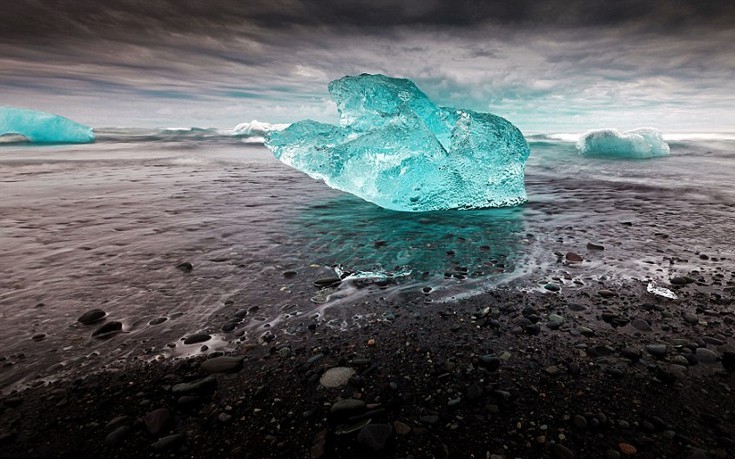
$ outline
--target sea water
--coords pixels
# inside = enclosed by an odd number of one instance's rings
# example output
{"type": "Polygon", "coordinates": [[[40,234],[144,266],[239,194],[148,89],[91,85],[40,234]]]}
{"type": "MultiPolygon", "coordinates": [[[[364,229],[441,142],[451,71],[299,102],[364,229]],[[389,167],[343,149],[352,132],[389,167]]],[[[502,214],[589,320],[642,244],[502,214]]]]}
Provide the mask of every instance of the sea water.
{"type": "Polygon", "coordinates": [[[526,181],[529,203],[519,207],[487,210],[405,213],[386,210],[328,187],[278,162],[266,148],[214,130],[170,129],[166,130],[96,129],[97,144],[42,146],[17,145],[0,148],[0,390],[68,375],[119,367],[136,362],[175,358],[202,351],[201,345],[185,346],[181,338],[201,330],[213,335],[207,350],[226,349],[234,340],[257,342],[264,332],[289,333],[311,321],[349,331],[381,316],[367,316],[358,305],[367,300],[401,301],[407,294],[425,295],[426,302],[452,302],[498,288],[543,291],[550,282],[563,289],[583,289],[591,285],[657,282],[704,267],[732,282],[735,250],[731,242],[735,208],[735,137],[725,135],[681,136],[668,140],[672,156],[648,160],[607,160],[579,156],[571,136],[527,135],[532,153],[527,164],[526,181]],[[123,333],[103,342],[90,336],[94,328],[75,321],[81,314],[96,307],[123,324],[123,333]],[[313,286],[313,279],[335,276],[334,270],[402,275],[370,282],[346,282],[325,292],[313,286]],[[238,336],[219,331],[233,307],[251,311],[238,336]],[[586,261],[570,265],[563,260],[567,251],[580,254],[586,261]],[[189,261],[195,269],[186,273],[175,266],[189,261]],[[587,249],[587,243],[602,245],[604,250],[587,249]]]}

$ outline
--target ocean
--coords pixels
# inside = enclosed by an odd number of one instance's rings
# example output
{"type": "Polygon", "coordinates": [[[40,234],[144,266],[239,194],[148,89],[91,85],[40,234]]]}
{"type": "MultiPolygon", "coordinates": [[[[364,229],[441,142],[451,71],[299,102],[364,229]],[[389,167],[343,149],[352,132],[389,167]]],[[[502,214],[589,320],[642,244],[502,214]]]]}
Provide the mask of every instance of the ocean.
{"type": "Polygon", "coordinates": [[[572,135],[528,135],[532,153],[525,172],[529,202],[517,208],[419,213],[391,212],[330,188],[279,162],[256,140],[207,129],[98,129],[96,143],[80,145],[1,145],[0,154],[0,390],[37,385],[66,376],[226,349],[236,343],[262,343],[264,336],[293,333],[313,323],[345,331],[390,316],[391,310],[361,309],[360,304],[420,297],[426,302],[453,302],[495,289],[517,289],[554,294],[554,290],[616,285],[645,287],[652,281],[665,285],[672,277],[708,274],[721,286],[732,285],[735,274],[735,245],[731,242],[735,215],[735,136],[722,134],[677,135],[667,138],[672,151],[669,157],[647,160],[610,160],[578,156],[572,135]],[[76,318],[95,307],[106,311],[108,321],[121,321],[123,333],[104,341],[90,336],[96,327],[79,324],[76,318]],[[183,339],[198,331],[213,336],[203,344],[184,345],[183,339]],[[315,280],[346,276],[342,283],[322,290],[314,286],[315,280]],[[242,310],[240,322],[227,319],[231,309],[242,310]],[[569,251],[582,256],[582,263],[567,263],[569,251]],[[176,268],[184,261],[192,264],[191,271],[176,268]]]}

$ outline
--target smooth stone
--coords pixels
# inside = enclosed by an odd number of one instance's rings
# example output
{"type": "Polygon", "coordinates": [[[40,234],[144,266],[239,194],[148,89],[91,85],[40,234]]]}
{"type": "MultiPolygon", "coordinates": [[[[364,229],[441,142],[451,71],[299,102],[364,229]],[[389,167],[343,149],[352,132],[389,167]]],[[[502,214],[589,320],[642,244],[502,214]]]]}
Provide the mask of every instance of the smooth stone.
{"type": "Polygon", "coordinates": [[[669,281],[671,285],[680,286],[686,285],[694,282],[694,280],[690,278],[686,277],[677,276],[670,279],[670,281],[669,281]]]}
{"type": "Polygon", "coordinates": [[[574,459],[575,455],[570,449],[565,446],[558,443],[556,443],[549,446],[553,456],[558,459],[574,459]]]}
{"type": "Polygon", "coordinates": [[[593,336],[595,335],[595,331],[587,327],[581,326],[577,328],[577,329],[581,335],[589,337],[589,336],[593,336]]]}
{"type": "Polygon", "coordinates": [[[582,256],[573,252],[567,252],[565,256],[566,260],[570,262],[576,263],[581,262],[584,260],[582,256]]]}
{"type": "Polygon", "coordinates": [[[631,326],[640,331],[647,332],[649,332],[653,330],[649,323],[645,320],[640,318],[635,318],[637,319],[633,319],[630,323],[631,326]]]}
{"type": "Polygon", "coordinates": [[[604,298],[611,298],[617,296],[617,293],[611,290],[607,289],[603,289],[599,291],[598,290],[598,295],[604,298]]]}
{"type": "Polygon", "coordinates": [[[543,286],[547,290],[553,292],[558,292],[560,291],[560,287],[558,285],[554,284],[547,284],[543,286]]]}
{"type": "Polygon", "coordinates": [[[667,353],[668,349],[665,344],[650,344],[645,346],[645,350],[652,355],[658,357],[664,357],[667,353]]]}
{"type": "Polygon", "coordinates": [[[100,321],[106,316],[106,312],[100,309],[93,309],[86,312],[77,319],[77,321],[85,325],[90,325],[100,321]]]}
{"type": "Polygon", "coordinates": [[[183,394],[195,392],[202,392],[207,390],[212,389],[216,386],[217,381],[215,375],[211,375],[205,378],[195,381],[177,384],[173,386],[171,390],[175,394],[183,394]]]}
{"type": "Polygon", "coordinates": [[[185,435],[179,433],[164,437],[159,440],[152,445],[154,449],[159,451],[168,449],[179,446],[184,443],[185,439],[186,439],[185,435]]]}
{"type": "Polygon", "coordinates": [[[120,444],[130,432],[130,426],[120,426],[107,435],[104,441],[108,446],[116,446],[120,444]]]}
{"type": "Polygon", "coordinates": [[[639,349],[631,347],[630,347],[623,349],[621,355],[625,358],[635,361],[639,360],[642,356],[642,352],[639,349]]]}
{"type": "Polygon", "coordinates": [[[337,277],[330,277],[328,278],[324,278],[318,279],[314,281],[314,285],[317,287],[322,288],[328,287],[341,283],[341,279],[337,277]]]}
{"type": "Polygon", "coordinates": [[[107,338],[122,331],[122,323],[117,321],[113,321],[106,323],[97,329],[91,336],[102,339],[107,338]]]}
{"type": "Polygon", "coordinates": [[[587,249],[590,250],[603,250],[605,249],[603,245],[598,244],[590,242],[588,242],[586,246],[587,249]]]}
{"type": "Polygon", "coordinates": [[[400,421],[395,421],[394,420],[393,425],[395,432],[399,435],[406,435],[411,432],[412,428],[408,425],[400,421]]]}
{"type": "Polygon", "coordinates": [[[330,410],[330,414],[336,416],[341,416],[355,413],[364,410],[366,405],[364,401],[355,399],[341,399],[331,405],[330,410]]]}
{"type": "Polygon", "coordinates": [[[720,360],[720,356],[715,352],[709,349],[705,348],[697,348],[695,352],[695,357],[698,363],[715,363],[720,360]]]}
{"type": "Polygon", "coordinates": [[[207,341],[212,338],[209,334],[201,333],[197,334],[191,335],[184,339],[184,344],[188,345],[191,344],[195,344],[207,341]]]}
{"type": "Polygon", "coordinates": [[[185,272],[189,272],[193,270],[193,265],[189,262],[183,262],[179,264],[175,267],[178,269],[185,272]]]}
{"type": "Polygon", "coordinates": [[[150,321],[148,324],[152,326],[158,325],[166,321],[168,319],[164,317],[160,317],[150,321]]]}
{"type": "Polygon", "coordinates": [[[212,358],[205,361],[200,365],[200,369],[208,373],[216,373],[235,372],[241,370],[243,363],[243,357],[233,356],[221,356],[212,358]]]}
{"type": "Polygon", "coordinates": [[[578,429],[586,429],[587,427],[587,420],[584,416],[577,414],[572,420],[572,424],[578,429]]]}
{"type": "Polygon", "coordinates": [[[370,424],[361,429],[357,437],[358,443],[375,452],[380,452],[384,450],[388,441],[393,433],[393,427],[389,424],[370,424]]]}
{"type": "Polygon", "coordinates": [[[40,333],[33,335],[32,338],[33,341],[41,341],[45,339],[47,335],[44,333],[40,333]]]}
{"type": "Polygon", "coordinates": [[[150,412],[145,415],[144,419],[143,419],[147,429],[152,435],[158,435],[167,429],[172,420],[171,412],[166,408],[161,408],[150,412]]]}
{"type": "Polygon", "coordinates": [[[292,278],[298,275],[297,271],[285,271],[284,273],[283,271],[283,276],[286,278],[292,278]]]}
{"type": "Polygon", "coordinates": [[[696,324],[700,321],[699,320],[698,316],[692,313],[685,313],[683,316],[684,320],[688,323],[692,324],[696,324]]]}
{"type": "Polygon", "coordinates": [[[500,367],[501,363],[500,358],[494,355],[483,355],[478,358],[480,365],[486,368],[490,371],[495,371],[500,367]]]}

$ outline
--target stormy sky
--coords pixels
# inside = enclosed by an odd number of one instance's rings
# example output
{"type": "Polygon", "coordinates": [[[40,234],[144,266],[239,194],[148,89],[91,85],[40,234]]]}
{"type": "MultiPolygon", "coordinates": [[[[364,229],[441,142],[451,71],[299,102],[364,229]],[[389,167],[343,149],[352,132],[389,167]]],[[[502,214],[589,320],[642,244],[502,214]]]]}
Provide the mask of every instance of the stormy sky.
{"type": "Polygon", "coordinates": [[[191,126],[227,128],[252,119],[273,122],[290,122],[305,118],[334,122],[338,118],[326,90],[329,81],[347,74],[376,73],[411,78],[437,103],[496,113],[511,120],[525,132],[577,132],[604,127],[631,128],[650,125],[668,132],[735,131],[735,2],[728,0],[559,0],[555,1],[509,0],[476,1],[405,0],[330,0],[314,2],[299,0],[18,0],[4,2],[0,30],[0,105],[20,106],[58,113],[93,126],[191,126]]]}

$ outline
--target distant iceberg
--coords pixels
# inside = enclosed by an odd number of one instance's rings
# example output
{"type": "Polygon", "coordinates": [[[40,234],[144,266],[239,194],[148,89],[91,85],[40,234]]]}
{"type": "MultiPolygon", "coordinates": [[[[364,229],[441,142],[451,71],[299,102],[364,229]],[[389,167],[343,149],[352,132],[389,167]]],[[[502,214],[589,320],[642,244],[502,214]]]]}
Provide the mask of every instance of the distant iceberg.
{"type": "Polygon", "coordinates": [[[587,156],[595,156],[615,158],[628,158],[641,159],[665,156],[670,155],[670,147],[663,139],[661,132],[653,128],[640,128],[620,133],[617,129],[609,129],[591,130],[581,136],[576,145],[581,154],[587,156]]]}
{"type": "Polygon", "coordinates": [[[67,118],[49,113],[25,109],[2,106],[0,112],[0,143],[15,143],[20,142],[43,143],[87,143],[94,142],[95,136],[92,128],[75,122],[67,118]]]}
{"type": "Polygon", "coordinates": [[[252,121],[239,124],[231,131],[231,135],[238,137],[242,137],[246,143],[264,143],[266,134],[272,131],[279,131],[283,130],[289,126],[289,124],[274,124],[252,120],[252,121]]]}

